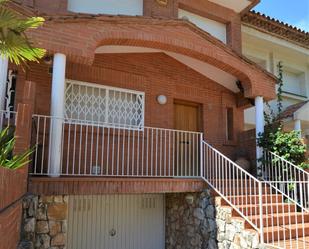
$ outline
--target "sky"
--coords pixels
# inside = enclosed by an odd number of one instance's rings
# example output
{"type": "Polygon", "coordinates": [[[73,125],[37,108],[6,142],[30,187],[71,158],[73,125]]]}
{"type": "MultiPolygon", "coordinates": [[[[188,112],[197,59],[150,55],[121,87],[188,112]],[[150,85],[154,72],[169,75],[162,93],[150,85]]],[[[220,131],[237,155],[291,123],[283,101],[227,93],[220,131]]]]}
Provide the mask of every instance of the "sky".
{"type": "Polygon", "coordinates": [[[297,27],[309,32],[309,0],[263,0],[253,9],[255,10],[275,18],[279,20],[297,27]]]}

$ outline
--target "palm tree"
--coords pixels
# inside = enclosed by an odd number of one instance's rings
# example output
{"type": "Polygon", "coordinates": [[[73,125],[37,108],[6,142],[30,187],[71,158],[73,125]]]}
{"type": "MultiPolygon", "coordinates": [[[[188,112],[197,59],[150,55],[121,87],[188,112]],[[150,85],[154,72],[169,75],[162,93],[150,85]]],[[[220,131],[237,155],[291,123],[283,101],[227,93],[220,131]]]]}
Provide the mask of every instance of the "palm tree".
{"type": "Polygon", "coordinates": [[[26,32],[29,29],[33,29],[37,28],[43,24],[45,18],[39,17],[34,17],[26,18],[21,16],[20,14],[9,8],[8,9],[7,2],[10,0],[0,0],[0,56],[7,58],[12,62],[18,65],[23,62],[30,61],[37,61],[44,56],[46,50],[39,48],[35,48],[27,37],[26,32]]]}

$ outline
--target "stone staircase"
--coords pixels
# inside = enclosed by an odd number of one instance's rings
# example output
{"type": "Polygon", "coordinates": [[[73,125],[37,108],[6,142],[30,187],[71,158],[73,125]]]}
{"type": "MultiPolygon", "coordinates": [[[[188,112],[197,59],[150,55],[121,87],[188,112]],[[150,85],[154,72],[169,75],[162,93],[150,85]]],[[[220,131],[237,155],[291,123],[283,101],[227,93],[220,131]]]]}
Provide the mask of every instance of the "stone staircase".
{"type": "MultiPolygon", "coordinates": [[[[262,218],[263,227],[262,231],[266,247],[272,248],[297,249],[309,249],[309,212],[300,212],[299,207],[294,203],[290,203],[284,199],[283,195],[279,194],[270,187],[265,185],[263,188],[262,202],[263,202],[262,210],[256,205],[253,203],[258,203],[259,199],[258,190],[253,187],[251,188],[239,187],[237,193],[233,193],[233,195],[227,196],[229,200],[239,211],[247,216],[255,224],[257,224],[260,230],[261,224],[261,220],[262,218]],[[248,189],[251,194],[241,195],[244,193],[248,193],[248,189]],[[244,192],[243,189],[247,189],[244,192]]],[[[243,230],[253,233],[253,227],[245,219],[241,218],[239,214],[224,198],[217,196],[216,199],[216,207],[219,217],[223,211],[226,215],[231,211],[231,219],[238,218],[244,222],[243,230]]],[[[240,185],[242,180],[222,180],[222,186],[234,186],[236,184],[240,185]]],[[[250,247],[244,247],[240,246],[240,248],[252,248],[250,247]]],[[[258,243],[254,242],[254,246],[258,243]]]]}

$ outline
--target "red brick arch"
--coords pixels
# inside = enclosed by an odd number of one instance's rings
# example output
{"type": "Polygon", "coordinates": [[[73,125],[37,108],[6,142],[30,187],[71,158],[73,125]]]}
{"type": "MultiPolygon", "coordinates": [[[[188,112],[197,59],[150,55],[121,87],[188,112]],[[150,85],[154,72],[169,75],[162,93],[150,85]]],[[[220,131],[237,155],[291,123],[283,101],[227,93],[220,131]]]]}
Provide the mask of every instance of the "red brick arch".
{"type": "Polygon", "coordinates": [[[69,60],[75,61],[80,63],[91,64],[94,59],[96,49],[101,46],[106,45],[115,45],[134,46],[158,49],[182,54],[208,63],[216,67],[233,75],[237,78],[242,81],[245,91],[245,97],[252,97],[261,95],[268,99],[272,99],[275,95],[274,79],[270,76],[246,61],[219,41],[207,33],[200,30],[191,24],[183,21],[177,21],[159,20],[136,18],[105,17],[100,19],[80,20],[50,21],[45,24],[43,28],[31,33],[35,40],[41,44],[51,53],[60,52],[66,54],[69,60]],[[47,34],[49,39],[43,38],[42,34],[47,34]]]}

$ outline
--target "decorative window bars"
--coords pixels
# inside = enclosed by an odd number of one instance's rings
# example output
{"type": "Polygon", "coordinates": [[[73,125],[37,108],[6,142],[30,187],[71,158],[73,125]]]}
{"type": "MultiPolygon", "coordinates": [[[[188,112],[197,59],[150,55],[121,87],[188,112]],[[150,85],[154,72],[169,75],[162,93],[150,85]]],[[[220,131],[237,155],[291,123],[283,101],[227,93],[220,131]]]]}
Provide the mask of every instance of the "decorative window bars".
{"type": "Polygon", "coordinates": [[[81,123],[96,123],[108,126],[114,126],[123,128],[138,129],[142,128],[144,125],[144,93],[136,91],[118,88],[95,84],[71,80],[66,80],[65,101],[65,111],[64,115],[66,122],[81,123]]]}
{"type": "Polygon", "coordinates": [[[16,72],[12,70],[9,70],[8,73],[6,88],[5,103],[5,107],[6,115],[12,114],[10,113],[13,112],[15,108],[15,100],[16,82],[16,72]]]}

